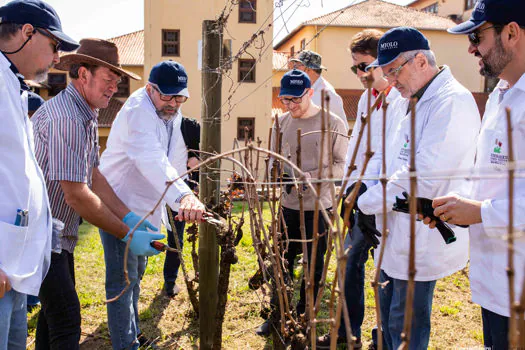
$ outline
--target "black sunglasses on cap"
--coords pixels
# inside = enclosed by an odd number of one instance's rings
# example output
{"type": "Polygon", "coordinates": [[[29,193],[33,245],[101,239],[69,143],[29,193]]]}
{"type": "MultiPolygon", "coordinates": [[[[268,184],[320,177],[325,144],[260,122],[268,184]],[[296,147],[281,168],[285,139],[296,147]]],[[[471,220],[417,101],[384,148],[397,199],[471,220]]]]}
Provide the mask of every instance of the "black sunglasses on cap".
{"type": "Polygon", "coordinates": [[[358,69],[359,70],[363,72],[366,72],[366,68],[369,64],[370,63],[362,62],[358,64],[351,67],[351,71],[355,74],[357,74],[358,69]]]}

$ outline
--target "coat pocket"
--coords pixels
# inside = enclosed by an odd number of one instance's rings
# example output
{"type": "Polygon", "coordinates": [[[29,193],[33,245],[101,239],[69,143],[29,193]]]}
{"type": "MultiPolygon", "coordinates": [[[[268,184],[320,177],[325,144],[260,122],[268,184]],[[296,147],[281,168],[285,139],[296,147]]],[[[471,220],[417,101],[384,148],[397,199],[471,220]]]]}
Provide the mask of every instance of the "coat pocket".
{"type": "Polygon", "coordinates": [[[26,238],[28,230],[28,227],[22,226],[17,226],[0,221],[0,268],[10,275],[17,271],[26,243],[26,238]]]}

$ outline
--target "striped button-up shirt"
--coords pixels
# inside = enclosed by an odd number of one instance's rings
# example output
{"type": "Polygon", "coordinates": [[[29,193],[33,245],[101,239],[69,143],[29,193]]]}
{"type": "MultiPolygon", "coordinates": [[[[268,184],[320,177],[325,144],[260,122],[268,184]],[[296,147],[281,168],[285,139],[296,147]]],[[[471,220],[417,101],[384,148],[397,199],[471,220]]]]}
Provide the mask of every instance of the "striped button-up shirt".
{"type": "Polygon", "coordinates": [[[45,177],[50,203],[52,215],[64,223],[63,236],[61,240],[62,248],[73,254],[77,242],[80,217],[65,201],[60,181],[66,181],[84,183],[91,187],[93,169],[99,165],[99,150],[97,120],[98,110],[93,111],[73,85],[69,84],[66,89],[62,91],[55,97],[45,103],[33,116],[34,133],[36,156],[45,177]]]}

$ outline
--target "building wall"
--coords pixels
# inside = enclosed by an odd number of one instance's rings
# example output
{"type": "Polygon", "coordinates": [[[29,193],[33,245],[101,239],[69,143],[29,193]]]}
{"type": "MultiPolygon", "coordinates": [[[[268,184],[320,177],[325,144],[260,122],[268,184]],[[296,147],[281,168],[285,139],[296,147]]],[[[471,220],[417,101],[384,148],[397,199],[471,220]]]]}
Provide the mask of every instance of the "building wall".
{"type": "MultiPolygon", "coordinates": [[[[130,80],[130,94],[131,94],[135,91],[144,86],[147,81],[148,77],[144,75],[144,66],[124,66],[124,70],[125,69],[142,77],[142,80],[138,80],[138,81],[131,79],[130,80]]],[[[124,102],[127,98],[120,98],[120,100],[124,102]]]]}
{"type": "Polygon", "coordinates": [[[438,2],[438,15],[445,17],[452,15],[460,15],[463,20],[467,20],[472,12],[472,9],[465,11],[465,0],[421,0],[408,5],[410,7],[420,10],[434,3],[438,2]]]}
{"type": "MultiPolygon", "coordinates": [[[[365,28],[341,27],[327,27],[320,35],[316,44],[317,50],[322,56],[323,65],[328,68],[322,75],[337,89],[362,89],[362,85],[350,70],[352,63],[351,55],[347,49],[352,36],[365,28]]],[[[448,65],[458,80],[470,90],[474,92],[483,92],[484,81],[478,72],[477,58],[467,53],[468,41],[465,36],[449,34],[443,31],[421,31],[431,41],[431,48],[435,53],[439,65],[448,65]]],[[[303,31],[298,33],[287,42],[279,47],[279,51],[288,52],[291,45],[299,40],[298,36],[307,31],[303,31]]],[[[278,73],[273,81],[274,86],[279,86],[278,73]]],[[[307,41],[314,35],[312,34],[307,41]]]]}
{"type": "Polygon", "coordinates": [[[438,15],[445,17],[447,17],[451,15],[459,15],[463,14],[465,6],[465,1],[463,0],[439,0],[438,11],[438,15]]]}
{"type": "Polygon", "coordinates": [[[423,9],[435,3],[438,3],[438,7],[440,10],[443,3],[443,0],[422,0],[418,1],[407,6],[419,10],[423,9]]]}
{"type": "MultiPolygon", "coordinates": [[[[188,84],[190,99],[182,106],[183,114],[200,119],[202,98],[201,87],[201,72],[198,67],[199,49],[199,43],[202,39],[202,20],[217,18],[220,12],[229,1],[223,0],[194,0],[190,2],[169,0],[144,0],[145,10],[145,44],[144,77],[148,76],[152,66],[163,60],[172,59],[184,65],[188,74],[188,84]],[[162,57],[162,29],[180,29],[180,57],[162,57]]],[[[270,46],[256,66],[256,74],[255,83],[242,83],[238,86],[238,62],[234,63],[228,74],[232,80],[223,77],[222,102],[226,102],[233,84],[233,89],[239,87],[229,103],[225,104],[222,108],[222,150],[232,149],[233,140],[237,135],[237,118],[255,118],[255,138],[259,137],[266,146],[268,131],[272,124],[271,111],[271,90],[272,60],[272,41],[273,31],[271,27],[265,35],[265,44],[270,46]],[[252,91],[267,79],[269,80],[256,91],[252,91]],[[236,106],[230,111],[229,105],[236,106]]],[[[232,39],[232,51],[234,55],[238,52],[245,41],[249,40],[252,34],[265,27],[261,24],[273,11],[273,0],[257,0],[257,23],[238,23],[238,10],[236,6],[228,19],[227,29],[224,33],[224,39],[232,39]]],[[[260,51],[252,47],[247,51],[257,58],[260,51]]],[[[246,53],[240,58],[251,58],[246,53]]],[[[256,44],[261,45],[261,41],[256,44]]]]}

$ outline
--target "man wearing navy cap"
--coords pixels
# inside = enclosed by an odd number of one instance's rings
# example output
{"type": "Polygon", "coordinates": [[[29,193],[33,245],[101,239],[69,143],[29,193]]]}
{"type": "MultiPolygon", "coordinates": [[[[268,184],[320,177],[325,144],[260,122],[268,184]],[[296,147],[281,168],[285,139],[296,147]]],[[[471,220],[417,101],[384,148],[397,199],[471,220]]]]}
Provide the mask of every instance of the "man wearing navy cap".
{"type": "Polygon", "coordinates": [[[16,0],[0,7],[0,114],[2,118],[2,126],[0,130],[0,172],[2,176],[0,183],[0,192],[2,196],[0,203],[0,316],[0,349],[25,349],[27,333],[26,304],[26,294],[37,295],[42,281],[50,266],[52,221],[44,177],[35,158],[33,144],[33,137],[28,116],[28,88],[23,79],[45,80],[48,69],[59,61],[58,50],[69,51],[77,48],[78,44],[63,33],[58,15],[51,6],[41,1],[33,0],[16,0]]]}
{"type": "MultiPolygon", "coordinates": [[[[321,108],[312,102],[313,91],[308,75],[300,70],[295,69],[286,73],[281,80],[281,84],[279,97],[287,112],[279,117],[279,123],[281,135],[281,152],[284,157],[291,156],[290,160],[296,164],[297,130],[301,129],[302,134],[321,130],[321,123],[322,113],[321,108]]],[[[301,168],[307,179],[315,180],[328,178],[329,160],[329,152],[332,153],[333,161],[332,165],[333,171],[332,178],[342,178],[348,140],[340,134],[346,135],[346,128],[343,121],[334,114],[325,115],[326,130],[332,131],[332,143],[328,145],[326,134],[323,155],[320,154],[321,133],[313,133],[302,137],[301,145],[302,151],[301,168]],[[319,157],[323,158],[321,175],[319,179],[319,157]]],[[[284,220],[286,224],[289,242],[285,257],[288,263],[289,274],[292,279],[296,255],[303,253],[301,239],[299,201],[297,189],[293,186],[285,186],[281,199],[284,220]]],[[[301,185],[303,193],[305,228],[307,239],[312,239],[314,230],[313,218],[317,195],[308,188],[301,185]]],[[[314,294],[316,297],[324,265],[324,256],[327,246],[326,235],[322,235],[319,240],[316,256],[314,283],[314,294]]],[[[319,195],[321,204],[325,209],[330,210],[332,203],[329,183],[323,183],[319,195]]],[[[301,280],[300,299],[296,307],[298,316],[306,311],[306,301],[304,279],[301,280]]],[[[316,231],[320,234],[326,231],[324,218],[319,214],[319,223],[316,231]]],[[[272,135],[271,147],[274,152],[278,149],[275,126],[272,135]]],[[[294,174],[290,167],[284,165],[284,174],[293,179],[294,174]]],[[[312,243],[308,242],[307,246],[309,261],[312,261],[312,243]]],[[[259,333],[265,334],[266,329],[260,329],[259,333]]]]}
{"type": "MultiPolygon", "coordinates": [[[[438,67],[427,39],[416,28],[400,27],[388,30],[378,43],[378,59],[370,66],[381,66],[385,79],[398,90],[405,99],[398,100],[394,109],[397,127],[390,140],[386,155],[387,175],[390,179],[387,185],[387,221],[390,234],[386,242],[381,273],[381,282],[389,282],[380,292],[382,326],[386,345],[390,350],[400,347],[403,328],[409,267],[410,235],[410,215],[390,210],[397,197],[404,198],[403,193],[410,188],[409,177],[411,147],[415,147],[417,171],[421,174],[447,169],[471,169],[475,154],[475,142],[480,124],[479,112],[472,94],[456,80],[447,66],[438,67]],[[415,103],[416,121],[415,140],[411,139],[411,103],[415,103]]],[[[410,334],[410,349],[427,349],[430,335],[433,292],[437,280],[453,273],[465,267],[468,259],[468,231],[464,228],[454,228],[458,240],[447,245],[438,231],[427,227],[418,221],[415,234],[415,258],[416,268],[412,326],[410,334]]],[[[417,197],[432,198],[462,189],[463,182],[439,178],[435,179],[421,176],[418,180],[417,197]]],[[[357,199],[358,209],[366,215],[376,215],[377,230],[382,231],[382,186],[380,183],[370,187],[357,199]]]]}
{"type": "MultiPolygon", "coordinates": [[[[468,198],[457,195],[436,198],[433,203],[435,215],[450,223],[470,225],[470,282],[473,301],[481,306],[485,347],[493,349],[515,348],[517,344],[509,341],[509,319],[512,305],[520,300],[523,285],[525,260],[525,237],[518,232],[525,230],[525,180],[519,175],[524,173],[523,167],[515,169],[513,213],[514,211],[514,301],[509,298],[510,282],[507,274],[508,260],[507,238],[509,222],[509,207],[508,180],[482,177],[474,181],[473,189],[468,198]]],[[[478,138],[475,169],[476,175],[490,173],[507,174],[509,163],[509,139],[507,135],[506,108],[510,108],[514,157],[516,164],[525,162],[525,2],[521,0],[479,0],[470,19],[448,30],[453,34],[467,34],[470,44],[468,51],[479,58],[480,74],[488,78],[500,78],[498,85],[490,95],[486,107],[481,130],[478,138]]]]}
{"type": "MultiPolygon", "coordinates": [[[[175,61],[163,61],[152,68],[147,85],[133,93],[128,99],[118,114],[112,126],[106,149],[102,155],[100,163],[100,169],[119,198],[141,217],[151,211],[165,190],[166,182],[176,179],[186,171],[187,154],[179,150],[187,151],[181,132],[181,106],[189,97],[187,85],[188,76],[183,66],[175,61]]],[[[137,348],[144,343],[144,338],[140,336],[138,302],[140,287],[140,280],[146,266],[146,257],[129,254],[128,259],[128,271],[131,281],[131,286],[118,300],[108,304],[108,325],[114,349],[137,348]]],[[[173,210],[178,212],[177,220],[193,222],[202,220],[205,208],[182,179],[178,179],[168,190],[162,203],[149,219],[154,226],[159,227],[166,203],[173,210]]],[[[112,298],[119,294],[126,286],[123,271],[125,244],[104,230],[100,230],[106,265],[106,296],[112,298]]]]}

